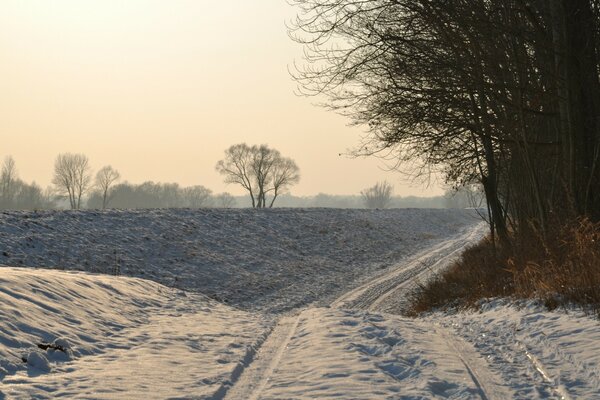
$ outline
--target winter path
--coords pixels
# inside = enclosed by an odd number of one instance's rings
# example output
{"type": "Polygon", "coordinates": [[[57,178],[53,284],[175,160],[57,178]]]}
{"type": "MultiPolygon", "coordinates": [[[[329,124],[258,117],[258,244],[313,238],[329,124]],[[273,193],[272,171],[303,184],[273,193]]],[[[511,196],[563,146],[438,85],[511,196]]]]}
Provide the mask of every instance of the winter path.
{"type": "Polygon", "coordinates": [[[283,317],[278,323],[261,347],[254,361],[244,371],[240,378],[228,392],[224,399],[240,399],[255,400],[259,398],[276,368],[281,360],[286,349],[297,327],[301,315],[289,317],[283,317]]]}
{"type": "Polygon", "coordinates": [[[404,302],[406,291],[412,287],[416,282],[425,280],[430,275],[450,265],[466,247],[473,244],[484,236],[486,229],[486,224],[479,224],[474,227],[464,228],[461,232],[446,240],[427,248],[378,277],[342,295],[331,304],[332,307],[341,308],[361,309],[373,311],[389,311],[394,308],[398,309],[404,302]]]}
{"type": "MultiPolygon", "coordinates": [[[[479,224],[425,250],[368,282],[348,292],[333,302],[330,309],[309,308],[300,312],[297,317],[285,317],[259,351],[255,360],[244,372],[228,393],[226,399],[249,398],[324,398],[335,397],[335,393],[351,393],[352,398],[383,398],[399,396],[422,396],[432,390],[439,396],[462,394],[492,400],[509,398],[511,394],[496,382],[500,380],[488,370],[486,363],[465,343],[453,338],[452,334],[430,324],[406,320],[402,324],[402,335],[397,327],[388,332],[390,318],[354,311],[358,309],[374,310],[386,300],[403,300],[403,291],[409,289],[416,279],[421,279],[452,262],[463,248],[481,237],[485,227],[479,224]],[[427,378],[436,382],[423,386],[424,376],[411,382],[410,375],[416,371],[415,365],[430,365],[427,378]],[[444,370],[445,374],[433,366],[436,362],[454,366],[444,370]],[[398,355],[405,352],[412,353],[409,362],[398,355]],[[425,344],[434,351],[418,349],[425,344]],[[388,358],[384,362],[376,359],[384,355],[388,358]],[[371,368],[364,368],[364,362],[370,363],[371,368]],[[375,337],[375,343],[364,342],[375,337]],[[341,312],[338,308],[348,309],[341,312]]],[[[424,375],[426,369],[422,367],[418,374],[424,375]]]]}
{"type": "Polygon", "coordinates": [[[592,343],[600,343],[600,328],[595,320],[581,315],[572,316],[544,311],[533,303],[525,303],[519,308],[508,307],[504,304],[482,303],[482,313],[435,314],[421,319],[409,319],[391,314],[404,306],[403,297],[414,283],[447,266],[459,255],[461,250],[485,233],[484,225],[462,231],[446,240],[438,243],[356,287],[334,300],[330,308],[305,308],[298,312],[297,317],[286,317],[264,350],[259,350],[254,361],[234,385],[226,398],[281,399],[347,398],[358,399],[404,399],[427,398],[478,399],[564,399],[577,398],[594,399],[600,395],[600,356],[586,354],[585,347],[592,343]],[[585,331],[586,335],[576,336],[585,331]]]}

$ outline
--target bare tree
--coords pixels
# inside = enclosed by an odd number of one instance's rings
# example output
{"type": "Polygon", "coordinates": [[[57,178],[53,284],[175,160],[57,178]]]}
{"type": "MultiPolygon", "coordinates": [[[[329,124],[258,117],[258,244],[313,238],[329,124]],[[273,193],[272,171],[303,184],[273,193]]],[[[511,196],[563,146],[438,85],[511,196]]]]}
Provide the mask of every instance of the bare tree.
{"type": "Polygon", "coordinates": [[[242,144],[233,145],[225,151],[225,158],[217,163],[216,168],[219,173],[225,176],[225,182],[238,184],[244,188],[250,195],[252,203],[252,207],[256,207],[255,185],[253,185],[252,164],[253,159],[252,152],[252,148],[243,142],[242,144]]]}
{"type": "Polygon", "coordinates": [[[217,207],[224,208],[232,208],[235,204],[235,199],[231,194],[227,192],[223,192],[215,196],[216,204],[217,207]]]}
{"type": "Polygon", "coordinates": [[[2,206],[5,208],[11,207],[14,200],[15,192],[15,187],[18,180],[17,172],[16,168],[16,164],[12,156],[7,156],[4,161],[0,177],[0,193],[2,206]]]}
{"type": "Polygon", "coordinates": [[[181,195],[184,207],[191,208],[198,208],[209,207],[211,203],[211,197],[212,191],[204,186],[198,185],[196,186],[188,187],[181,189],[181,195]]]}
{"type": "Polygon", "coordinates": [[[111,190],[114,185],[120,178],[120,173],[116,170],[110,166],[105,166],[97,172],[95,180],[96,186],[100,191],[102,195],[102,209],[106,209],[111,196],[111,190]]]}
{"type": "Polygon", "coordinates": [[[53,183],[58,194],[68,197],[71,209],[80,209],[82,196],[91,188],[92,178],[89,163],[87,156],[80,154],[63,153],[58,155],[55,161],[53,183]]]}
{"type": "Polygon", "coordinates": [[[290,186],[299,182],[300,178],[299,169],[294,161],[288,158],[278,158],[274,164],[271,171],[272,179],[271,188],[273,195],[269,207],[272,208],[274,203],[278,196],[290,186]]]}
{"type": "Polygon", "coordinates": [[[386,181],[382,182],[377,182],[374,186],[361,191],[364,203],[367,208],[374,209],[384,209],[388,207],[391,201],[393,191],[393,187],[386,181]]]}
{"type": "Polygon", "coordinates": [[[225,178],[225,183],[236,183],[242,186],[249,194],[254,208],[272,207],[277,197],[281,192],[299,181],[299,169],[293,160],[283,157],[280,152],[265,145],[251,147],[244,143],[231,146],[225,153],[225,158],[217,163],[216,168],[225,178]],[[270,192],[273,196],[270,202],[267,201],[267,196],[270,192]]]}

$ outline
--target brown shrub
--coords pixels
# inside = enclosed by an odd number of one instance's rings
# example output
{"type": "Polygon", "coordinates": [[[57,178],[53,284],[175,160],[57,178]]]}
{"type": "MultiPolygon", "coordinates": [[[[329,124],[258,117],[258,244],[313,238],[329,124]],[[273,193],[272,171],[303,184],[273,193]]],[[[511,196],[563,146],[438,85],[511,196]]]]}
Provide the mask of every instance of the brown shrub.
{"type": "Polygon", "coordinates": [[[543,300],[548,307],[553,308],[568,304],[575,304],[596,313],[600,310],[600,224],[595,224],[585,219],[555,229],[543,237],[531,229],[527,235],[513,236],[514,245],[510,248],[495,248],[488,239],[465,251],[460,260],[449,268],[423,285],[419,285],[410,295],[412,307],[406,312],[410,315],[441,308],[454,307],[473,307],[480,299],[496,297],[535,298],[543,300]]]}

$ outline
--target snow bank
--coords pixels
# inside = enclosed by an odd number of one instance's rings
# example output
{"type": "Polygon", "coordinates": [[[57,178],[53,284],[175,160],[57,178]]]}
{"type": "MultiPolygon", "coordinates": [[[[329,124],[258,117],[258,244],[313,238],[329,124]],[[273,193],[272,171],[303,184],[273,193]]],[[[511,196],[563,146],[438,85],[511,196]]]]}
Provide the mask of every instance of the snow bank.
{"type": "Polygon", "coordinates": [[[203,296],[185,293],[150,281],[132,278],[16,268],[2,268],[0,274],[0,398],[81,398],[169,398],[175,394],[184,398],[209,396],[222,389],[265,336],[272,322],[267,319],[220,304],[203,296]]]}
{"type": "Polygon", "coordinates": [[[144,210],[5,212],[0,214],[0,265],[59,268],[81,270],[111,274],[119,271],[126,275],[150,279],[169,286],[203,293],[219,300],[254,310],[279,311],[293,308],[320,300],[325,304],[355,282],[467,226],[480,221],[473,211],[412,209],[375,210],[297,209],[243,210],[202,209],[198,210],[144,210]]]}

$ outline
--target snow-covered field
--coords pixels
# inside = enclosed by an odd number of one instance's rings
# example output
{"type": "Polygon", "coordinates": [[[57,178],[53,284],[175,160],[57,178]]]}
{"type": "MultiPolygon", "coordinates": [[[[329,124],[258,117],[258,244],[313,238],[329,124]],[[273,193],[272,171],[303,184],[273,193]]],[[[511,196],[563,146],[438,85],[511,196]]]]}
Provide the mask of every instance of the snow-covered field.
{"type": "Polygon", "coordinates": [[[416,251],[478,221],[479,217],[473,211],[412,209],[382,210],[286,209],[253,210],[249,209],[202,209],[198,210],[168,210],[4,212],[0,214],[0,264],[19,266],[82,270],[112,274],[117,267],[122,274],[154,280],[169,286],[202,293],[216,299],[248,309],[266,311],[286,310],[318,301],[324,305],[344,291],[347,286],[366,277],[416,251]]]}
{"type": "Polygon", "coordinates": [[[165,210],[143,211],[0,213],[0,263],[12,266],[0,269],[0,399],[60,398],[111,399],[304,399],[325,398],[360,399],[542,399],[600,399],[600,322],[576,311],[549,312],[532,302],[513,304],[505,300],[483,301],[478,312],[435,313],[415,320],[392,314],[402,306],[403,296],[414,283],[448,264],[469,243],[485,233],[472,212],[455,210],[396,210],[376,211],[315,209],[311,210],[165,210]],[[105,272],[101,274],[55,270],[59,268],[105,272]],[[125,275],[153,279],[107,275],[117,268],[125,275]],[[17,268],[13,266],[54,268],[17,268]]]}

